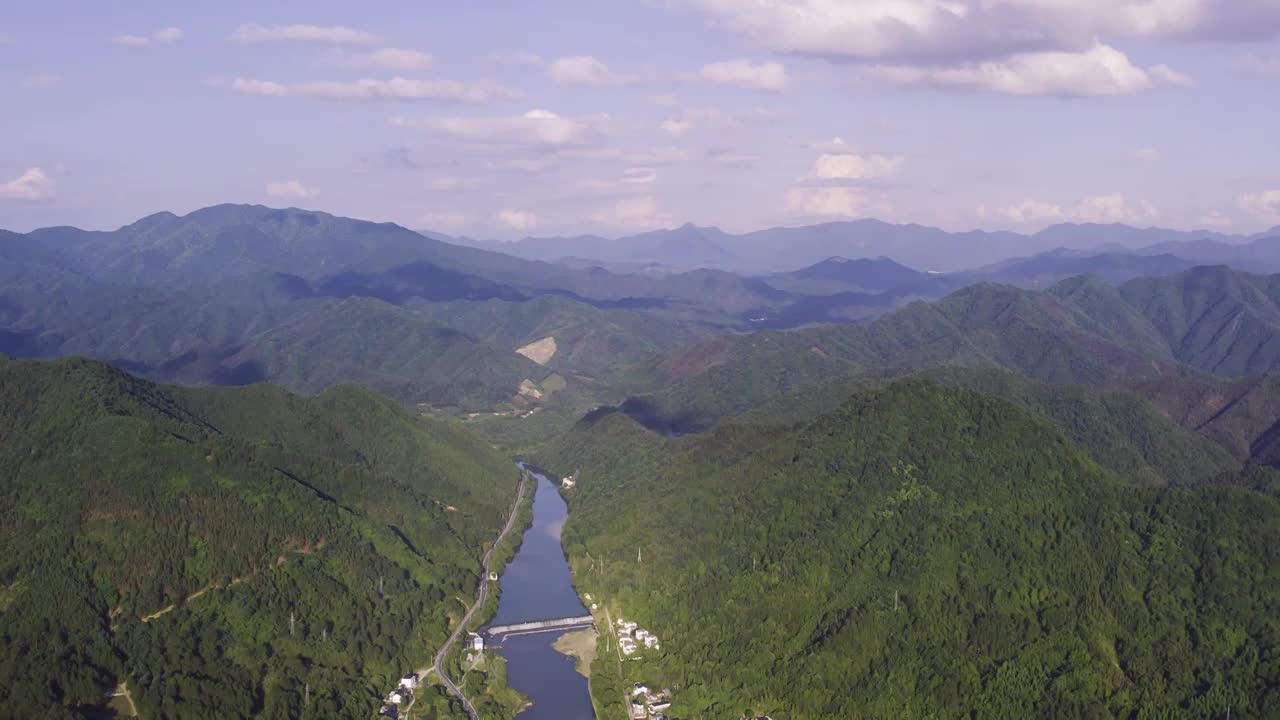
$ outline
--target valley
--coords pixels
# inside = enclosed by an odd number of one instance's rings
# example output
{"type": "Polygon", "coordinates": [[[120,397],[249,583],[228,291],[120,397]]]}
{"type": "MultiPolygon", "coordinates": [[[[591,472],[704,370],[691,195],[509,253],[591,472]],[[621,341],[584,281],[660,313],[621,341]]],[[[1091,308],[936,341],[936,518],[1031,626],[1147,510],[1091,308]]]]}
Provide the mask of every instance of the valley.
{"type": "Polygon", "coordinates": [[[1280,52],[1280,0],[764,0],[198,3],[9,2],[0,18],[0,310],[0,720],[1280,720],[1280,52]]]}
{"type": "Polygon", "coordinates": [[[6,642],[43,660],[3,665],[7,704],[79,713],[125,682],[137,716],[368,716],[380,707],[442,718],[629,717],[633,685],[667,689],[639,710],[676,718],[869,716],[1070,717],[1093,714],[1271,712],[1276,706],[1278,470],[1273,384],[1280,365],[1280,277],[1194,263],[1170,253],[1057,251],[952,273],[921,272],[888,259],[833,259],[755,277],[719,270],[625,271],[524,259],[451,244],[395,227],[300,211],[222,205],[185,216],[153,217],[109,234],[61,229],[5,236],[2,290],[4,412],[12,433],[0,441],[6,472],[3,585],[6,642]],[[598,634],[565,656],[552,647],[564,632],[509,636],[479,652],[463,634],[494,625],[590,613],[598,634]],[[522,502],[513,456],[574,479],[558,491],[544,480],[522,502]],[[40,656],[39,635],[48,627],[75,640],[80,654],[40,656]],[[386,689],[413,667],[418,684],[391,704],[386,689]],[[635,622],[643,637],[613,637],[618,616],[635,622]],[[289,254],[305,238],[313,258],[289,254]]]}

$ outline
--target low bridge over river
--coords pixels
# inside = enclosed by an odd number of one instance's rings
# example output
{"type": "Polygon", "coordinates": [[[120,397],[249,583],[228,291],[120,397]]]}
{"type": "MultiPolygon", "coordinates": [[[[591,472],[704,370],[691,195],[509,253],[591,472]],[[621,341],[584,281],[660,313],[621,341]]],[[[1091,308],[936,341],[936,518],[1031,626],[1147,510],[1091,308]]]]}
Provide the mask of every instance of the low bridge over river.
{"type": "Polygon", "coordinates": [[[595,625],[592,615],[585,615],[576,617],[571,617],[493,626],[482,630],[483,634],[490,639],[498,639],[510,635],[521,635],[562,630],[595,625]]]}

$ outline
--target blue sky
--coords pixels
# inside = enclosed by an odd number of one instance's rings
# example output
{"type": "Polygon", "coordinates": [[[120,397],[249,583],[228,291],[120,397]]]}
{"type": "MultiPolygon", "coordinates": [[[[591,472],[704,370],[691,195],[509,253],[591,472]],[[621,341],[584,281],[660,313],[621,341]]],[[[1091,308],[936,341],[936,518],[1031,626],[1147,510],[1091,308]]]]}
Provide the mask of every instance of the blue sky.
{"type": "Polygon", "coordinates": [[[7,3],[0,21],[0,227],[21,230],[55,223],[110,229],[160,209],[182,212],[223,201],[306,207],[449,233],[498,238],[588,232],[614,236],[691,221],[736,230],[863,217],[946,226],[1033,230],[1055,222],[1087,220],[1252,233],[1280,222],[1280,0],[641,0],[444,3],[416,2],[79,2],[7,3]]]}

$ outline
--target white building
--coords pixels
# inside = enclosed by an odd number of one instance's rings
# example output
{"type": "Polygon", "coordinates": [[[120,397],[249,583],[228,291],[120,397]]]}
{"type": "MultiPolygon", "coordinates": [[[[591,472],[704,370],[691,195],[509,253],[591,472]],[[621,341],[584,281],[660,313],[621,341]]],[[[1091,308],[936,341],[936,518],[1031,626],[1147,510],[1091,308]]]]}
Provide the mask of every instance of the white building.
{"type": "Polygon", "coordinates": [[[417,687],[418,681],[417,675],[413,673],[409,673],[402,677],[399,682],[399,688],[409,690],[413,690],[417,687]]]}
{"type": "Polygon", "coordinates": [[[477,652],[483,652],[484,648],[484,641],[481,635],[474,633],[469,633],[468,641],[471,649],[477,652]]]}
{"type": "Polygon", "coordinates": [[[393,690],[387,697],[387,702],[398,705],[404,701],[406,696],[399,690],[393,690]]]}
{"type": "Polygon", "coordinates": [[[635,683],[632,690],[631,695],[633,697],[644,695],[647,695],[650,691],[648,687],[641,683],[635,683]]]}

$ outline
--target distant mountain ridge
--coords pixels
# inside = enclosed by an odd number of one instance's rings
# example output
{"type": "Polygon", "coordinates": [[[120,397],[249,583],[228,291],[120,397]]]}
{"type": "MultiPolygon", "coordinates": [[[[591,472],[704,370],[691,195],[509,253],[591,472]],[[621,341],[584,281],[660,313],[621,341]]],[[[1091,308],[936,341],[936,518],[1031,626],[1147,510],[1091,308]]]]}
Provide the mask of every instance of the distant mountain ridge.
{"type": "Polygon", "coordinates": [[[834,257],[859,258],[891,257],[898,262],[926,270],[953,272],[973,269],[1009,258],[1035,255],[1060,247],[1104,253],[1175,254],[1199,264],[1265,259],[1267,264],[1246,269],[1280,271],[1280,239],[1270,244],[1261,241],[1280,237],[1280,227],[1252,235],[1233,235],[1205,230],[1192,231],[1157,228],[1138,228],[1121,224],[1058,224],[1034,233],[978,230],[953,232],[916,224],[894,224],[868,218],[793,227],[778,227],[735,234],[691,224],[612,239],[595,236],[527,238],[512,242],[463,241],[471,245],[536,260],[557,261],[567,257],[595,259],[606,267],[641,262],[672,268],[710,267],[751,274],[789,272],[834,257]],[[1241,246],[1260,242],[1268,248],[1247,252],[1241,246]]]}

